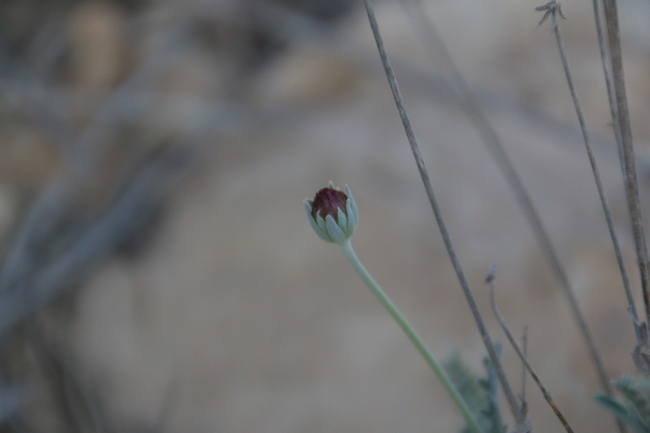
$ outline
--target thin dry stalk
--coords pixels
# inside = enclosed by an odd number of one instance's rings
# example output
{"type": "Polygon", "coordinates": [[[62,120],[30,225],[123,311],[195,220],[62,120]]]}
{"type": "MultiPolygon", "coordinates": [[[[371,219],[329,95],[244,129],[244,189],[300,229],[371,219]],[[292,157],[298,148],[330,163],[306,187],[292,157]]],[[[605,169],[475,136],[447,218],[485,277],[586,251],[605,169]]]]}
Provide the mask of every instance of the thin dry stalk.
{"type": "Polygon", "coordinates": [[[364,0],[368,17],[386,75],[412,151],[438,226],[449,256],[478,328],[487,350],[491,362],[494,367],[512,414],[518,426],[528,425],[509,383],[477,305],[472,291],[467,280],[452,243],[438,202],[433,190],[426,166],[421,155],[417,141],[408,116],[381,36],[372,5],[370,0],[364,0]]]}
{"type": "MultiPolygon", "coordinates": [[[[605,82],[613,128],[622,170],[624,177],[626,172],[624,158],[623,145],[616,107],[614,90],[612,84],[611,74],[607,66],[607,55],[601,23],[600,10],[598,0],[593,0],[593,8],[598,42],[605,82]]],[[[625,292],[628,303],[628,309],[632,318],[636,335],[638,342],[641,338],[641,330],[636,325],[639,321],[631,288],[628,275],[624,267],[621,255],[617,251],[617,259],[621,273],[625,292]]],[[[626,182],[625,185],[626,196],[629,202],[629,192],[626,182]]]]}
{"type": "MultiPolygon", "coordinates": [[[[612,80],[610,72],[607,66],[607,53],[604,41],[603,32],[601,24],[600,10],[598,0],[593,0],[593,8],[598,42],[605,82],[613,128],[623,176],[625,177],[626,173],[623,144],[616,106],[615,97],[615,93],[612,84],[612,80]]],[[[637,340],[640,344],[643,334],[642,327],[638,326],[640,322],[637,312],[627,272],[624,272],[622,262],[617,253],[617,258],[621,272],[625,292],[628,303],[628,310],[631,316],[637,340]]],[[[627,183],[624,183],[627,200],[629,203],[630,195],[627,183]]]]}
{"type": "MultiPolygon", "coordinates": [[[[552,25],[552,29],[555,35],[565,74],[572,99],[582,134],[585,146],[603,209],[615,252],[624,285],[629,286],[629,282],[623,261],[620,245],[615,231],[613,219],[607,200],[597,164],[593,152],[582,109],[568,63],[565,47],[558,23],[558,17],[564,18],[559,4],[553,0],[545,5],[535,8],[539,11],[545,10],[546,12],[539,24],[540,26],[547,18],[551,17],[552,25]]],[[[600,370],[604,376],[600,379],[606,384],[605,389],[609,395],[612,392],[609,380],[604,374],[604,369],[600,370]]],[[[598,362],[603,362],[598,358],[598,362]]]]}
{"type": "Polygon", "coordinates": [[[490,289],[490,298],[491,306],[495,316],[499,322],[510,343],[511,344],[540,389],[545,399],[568,433],[573,433],[573,430],[553,399],[551,394],[539,377],[521,348],[514,338],[496,304],[495,295],[494,274],[492,274],[485,280],[490,289]]]}
{"type": "MultiPolygon", "coordinates": [[[[607,65],[608,55],[604,40],[601,18],[600,9],[598,0],[593,0],[592,2],[600,56],[601,56],[601,63],[603,70],[606,88],[610,110],[610,114],[612,118],[612,125],[614,132],[618,153],[623,175],[625,176],[625,171],[622,140],[620,129],[617,120],[618,116],[616,110],[615,94],[613,88],[611,75],[607,65]]],[[[626,184],[626,195],[628,193],[626,184]]]]}
{"type": "MultiPolygon", "coordinates": [[[[575,295],[565,271],[551,242],[550,238],[534,205],[520,177],[509,158],[499,137],[454,62],[444,43],[438,34],[431,20],[426,19],[426,14],[420,0],[402,0],[402,4],[406,6],[409,13],[424,39],[429,44],[437,46],[445,64],[451,73],[454,86],[463,108],[476,127],[494,160],[514,193],[516,200],[531,228],[546,260],[556,278],[567,300],[571,313],[581,332],[587,346],[601,384],[606,391],[610,388],[609,379],[605,372],[599,352],[583,314],[578,305],[575,295]]],[[[620,256],[619,266],[622,266],[622,255],[617,254],[617,260],[620,256]]],[[[622,267],[624,277],[627,281],[627,275],[622,267]]]]}
{"type": "MultiPolygon", "coordinates": [[[[526,366],[522,363],[522,386],[520,398],[522,402],[522,407],[527,407],[526,394],[526,366]]],[[[528,333],[528,325],[525,325],[522,337],[522,347],[524,355],[527,357],[528,333]]]]}
{"type": "MultiPolygon", "coordinates": [[[[552,23],[552,27],[556,40],[567,82],[578,119],[584,142],[594,178],[603,209],[616,257],[625,290],[628,297],[628,302],[631,302],[632,298],[628,275],[625,267],[619,242],[615,231],[613,219],[607,200],[597,164],[593,152],[582,109],[569,66],[565,47],[558,23],[558,17],[565,18],[562,14],[560,6],[555,0],[535,9],[539,11],[545,10],[546,12],[539,24],[540,26],[550,15],[552,23]]],[[[613,391],[608,378],[605,373],[602,364],[602,360],[599,358],[594,361],[600,363],[599,373],[601,374],[601,381],[607,394],[611,396],[613,391]]],[[[620,419],[616,418],[619,429],[623,432],[627,430],[620,419]]],[[[638,331],[635,325],[635,330],[638,336],[638,331]]]]}
{"type": "Polygon", "coordinates": [[[606,20],[611,63],[616,101],[616,112],[618,116],[614,119],[620,131],[622,141],[626,186],[628,193],[628,203],[631,220],[637,258],[641,280],[643,297],[646,313],[646,323],[650,322],[650,291],[648,271],[646,241],[644,236],[634,153],[623,71],[621,45],[617,6],[616,0],[604,0],[605,20],[606,20]]]}

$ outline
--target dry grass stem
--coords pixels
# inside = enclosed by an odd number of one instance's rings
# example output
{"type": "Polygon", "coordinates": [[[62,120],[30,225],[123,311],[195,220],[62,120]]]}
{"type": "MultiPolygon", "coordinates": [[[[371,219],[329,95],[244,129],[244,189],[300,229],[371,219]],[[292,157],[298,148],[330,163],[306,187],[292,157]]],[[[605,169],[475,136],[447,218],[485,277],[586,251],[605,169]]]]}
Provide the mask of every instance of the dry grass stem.
{"type": "MultiPolygon", "coordinates": [[[[419,30],[425,45],[438,46],[438,51],[442,54],[443,62],[452,75],[452,82],[462,106],[469,118],[473,122],[497,165],[514,193],[516,200],[531,228],[547,262],[556,278],[567,300],[572,314],[579,328],[588,347],[590,354],[603,388],[610,389],[609,381],[603,367],[600,354],[583,314],[578,305],[575,295],[565,271],[551,242],[550,238],[534,205],[531,198],[513,164],[510,160],[499,137],[458,69],[431,21],[426,18],[426,14],[420,0],[403,0],[402,4],[406,6],[415,28],[419,30]]],[[[622,266],[622,255],[617,253],[617,258],[621,258],[618,266],[622,266]]],[[[622,268],[625,281],[627,281],[627,275],[622,268]]]]}
{"type": "MultiPolygon", "coordinates": [[[[546,13],[540,22],[540,26],[550,15],[554,33],[571,96],[580,127],[587,153],[607,224],[625,290],[628,295],[628,302],[632,300],[628,276],[626,271],[620,246],[615,230],[612,214],[605,194],[597,163],[595,159],[582,109],[569,66],[565,47],[558,22],[560,18],[565,18],[562,14],[560,4],[553,0],[545,5],[535,8],[539,11],[544,9],[546,13]]],[[[613,395],[613,390],[608,377],[605,372],[603,363],[598,352],[594,352],[594,358],[603,388],[608,395],[613,395]]],[[[624,424],[617,417],[617,424],[622,432],[626,431],[624,424]]],[[[593,338],[585,324],[585,338],[591,339],[594,344],[593,338]]]]}
{"type": "Polygon", "coordinates": [[[550,392],[543,383],[530,363],[526,355],[514,338],[496,304],[495,295],[494,273],[491,273],[486,280],[490,290],[490,300],[492,309],[495,316],[499,322],[510,343],[540,389],[545,399],[568,433],[573,433],[573,430],[563,414],[557,406],[550,392]]]}
{"type": "MultiPolygon", "coordinates": [[[[520,397],[523,408],[527,407],[526,396],[526,377],[527,379],[526,371],[526,367],[522,360],[522,387],[520,397]]],[[[522,337],[522,349],[525,356],[527,357],[528,335],[528,325],[525,325],[522,337]]]]}
{"type": "Polygon", "coordinates": [[[616,108],[611,108],[615,130],[619,130],[622,143],[622,160],[628,204],[635,247],[641,282],[642,293],[645,309],[646,320],[644,324],[635,316],[635,312],[631,306],[629,311],[637,329],[637,335],[638,341],[633,352],[633,359],[637,368],[645,374],[650,374],[650,347],[647,327],[650,322],[650,295],[647,246],[645,236],[641,211],[635,160],[625,86],[622,58],[620,32],[618,18],[617,4],[615,0],[603,0],[607,30],[612,74],[614,85],[614,94],[616,101],[616,108]]]}
{"type": "MultiPolygon", "coordinates": [[[[617,120],[618,116],[616,110],[614,90],[612,86],[611,74],[607,66],[607,52],[605,46],[601,21],[599,4],[598,0],[593,0],[593,8],[598,42],[605,82],[613,128],[623,175],[625,176],[625,169],[622,138],[620,128],[617,120]]],[[[639,321],[628,275],[625,268],[619,248],[616,250],[617,260],[623,281],[623,285],[628,303],[628,307],[633,320],[637,340],[641,339],[641,330],[635,325],[639,321]]],[[[624,182],[626,194],[629,202],[629,191],[625,182],[624,182]]]]}
{"type": "Polygon", "coordinates": [[[408,116],[382,39],[370,0],[364,0],[369,20],[385,72],[413,154],[433,211],[439,229],[449,256],[478,328],[487,350],[490,360],[494,367],[507,400],[511,412],[518,426],[524,425],[528,423],[524,416],[513,392],[487,329],[481,315],[470,287],[451,241],[439,204],[433,190],[427,170],[419,149],[415,135],[408,116]]]}

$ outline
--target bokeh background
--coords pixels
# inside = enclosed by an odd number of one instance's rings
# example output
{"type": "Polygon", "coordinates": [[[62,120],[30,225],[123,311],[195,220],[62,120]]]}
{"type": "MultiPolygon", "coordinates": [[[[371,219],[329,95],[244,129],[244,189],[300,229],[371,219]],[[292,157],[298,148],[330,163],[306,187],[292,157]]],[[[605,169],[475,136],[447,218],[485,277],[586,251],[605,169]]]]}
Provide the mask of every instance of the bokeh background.
{"type": "MultiPolygon", "coordinates": [[[[442,244],[383,73],[362,4],[345,0],[91,0],[4,0],[0,7],[0,429],[10,432],[456,432],[463,426],[458,413],[411,344],[354,274],[337,247],[323,243],[311,230],[301,201],[331,181],[352,187],[361,218],[353,240],[358,255],[441,360],[456,354],[480,374],[484,349],[442,244]]],[[[423,6],[513,160],[551,236],[612,377],[635,372],[631,357],[634,337],[612,249],[553,36],[533,1],[429,0],[423,6]]],[[[498,303],[516,335],[528,324],[529,356],[576,431],[610,432],[616,424],[591,398],[600,385],[564,299],[509,188],[453,92],[449,65],[438,42],[421,38],[415,21],[399,1],[376,2],[377,16],[428,167],[462,263],[495,338],[506,341],[490,312],[484,278],[492,265],[497,265],[498,303]]],[[[638,287],[624,193],[600,65],[591,2],[567,0],[560,25],[632,279],[638,287]]],[[[650,2],[629,0],[619,3],[628,91],[644,205],[650,181],[650,26],[650,2]]],[[[526,390],[534,430],[551,431],[562,428],[530,381],[526,390]]],[[[520,388],[521,367],[507,346],[502,355],[513,382],[520,388]]]]}

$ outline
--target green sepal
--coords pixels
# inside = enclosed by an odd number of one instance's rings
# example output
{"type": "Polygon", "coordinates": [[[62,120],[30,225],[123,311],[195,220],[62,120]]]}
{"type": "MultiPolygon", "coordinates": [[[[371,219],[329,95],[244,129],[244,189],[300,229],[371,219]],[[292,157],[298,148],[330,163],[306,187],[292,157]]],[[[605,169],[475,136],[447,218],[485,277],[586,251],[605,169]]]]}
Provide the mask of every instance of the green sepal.
{"type": "Polygon", "coordinates": [[[322,229],[317,223],[314,219],[311,213],[312,207],[312,201],[308,199],[304,200],[305,208],[307,212],[308,218],[312,227],[312,228],[321,239],[327,242],[332,242],[326,232],[322,230],[322,229]]]}
{"type": "Polygon", "coordinates": [[[338,225],[337,223],[331,215],[327,215],[325,222],[328,234],[332,242],[339,244],[343,243],[348,237],[338,225]]]}
{"type": "Polygon", "coordinates": [[[348,229],[348,218],[347,218],[345,213],[339,208],[337,210],[338,219],[337,223],[338,227],[342,230],[347,237],[349,237],[350,233],[348,229]]]}

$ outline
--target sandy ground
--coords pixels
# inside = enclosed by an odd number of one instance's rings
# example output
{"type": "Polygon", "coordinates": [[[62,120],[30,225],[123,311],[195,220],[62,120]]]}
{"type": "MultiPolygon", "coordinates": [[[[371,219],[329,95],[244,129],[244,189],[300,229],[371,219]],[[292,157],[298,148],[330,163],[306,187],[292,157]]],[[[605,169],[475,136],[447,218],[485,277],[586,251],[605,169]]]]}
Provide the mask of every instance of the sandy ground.
{"type": "MultiPolygon", "coordinates": [[[[334,27],[341,40],[325,41],[303,38],[269,62],[248,81],[240,98],[263,114],[253,128],[212,139],[199,166],[174,189],[155,229],[137,257],[111,256],[101,262],[74,295],[62,334],[85,381],[94,389],[111,423],[123,432],[154,426],[164,432],[404,432],[453,432],[461,428],[461,418],[421,358],[353,272],[336,246],[325,244],[311,231],[301,202],[329,182],[352,187],[361,219],[353,240],[357,254],[441,360],[457,353],[479,373],[484,349],[443,246],[386,83],[363,11],[358,9],[334,27]]],[[[538,28],[534,1],[428,1],[426,6],[460,68],[477,94],[530,192],[555,245],[612,377],[634,372],[630,354],[634,338],[612,249],[551,31],[546,24],[538,28]]],[[[577,431],[613,432],[614,422],[590,397],[599,390],[595,372],[561,293],[506,182],[462,110],[440,90],[411,78],[399,82],[456,248],[494,338],[506,341],[489,309],[484,277],[496,263],[499,305],[516,335],[528,324],[530,359],[577,431]]],[[[590,2],[565,2],[561,28],[632,279],[637,279],[619,166],[611,134],[590,2]]],[[[643,118],[650,108],[650,34],[643,18],[650,16],[650,6],[640,1],[620,4],[634,134],[642,162],[650,139],[650,124],[643,118]]],[[[390,55],[395,57],[398,80],[416,71],[445,75],[444,65],[430,61],[399,4],[381,4],[376,8],[390,55]]],[[[178,58],[187,64],[173,79],[188,94],[200,97],[222,91],[210,78],[223,75],[223,63],[204,59],[199,51],[178,58]]],[[[534,431],[555,431],[562,428],[530,381],[527,391],[534,431]]],[[[522,368],[508,346],[502,357],[517,389],[522,368]]],[[[640,163],[643,199],[648,191],[648,167],[640,163]]]]}

